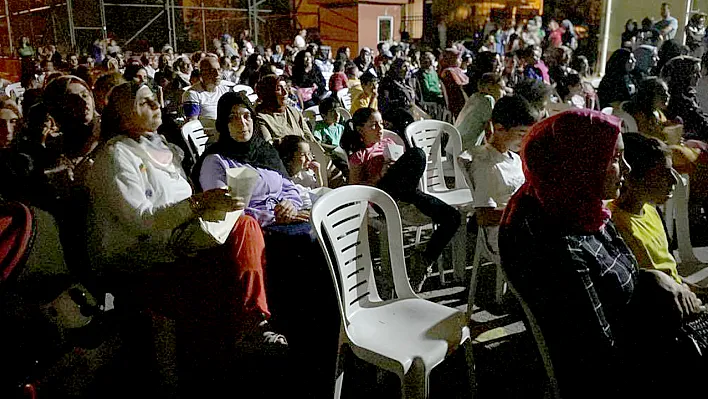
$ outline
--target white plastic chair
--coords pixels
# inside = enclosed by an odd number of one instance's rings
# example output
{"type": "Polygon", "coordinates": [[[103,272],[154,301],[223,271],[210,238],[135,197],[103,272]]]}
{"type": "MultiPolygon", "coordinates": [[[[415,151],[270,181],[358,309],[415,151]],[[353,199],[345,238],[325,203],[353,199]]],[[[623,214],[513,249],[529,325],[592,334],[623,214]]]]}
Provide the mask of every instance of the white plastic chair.
{"type": "Polygon", "coordinates": [[[246,85],[239,84],[234,86],[232,90],[237,93],[240,92],[244,92],[251,102],[255,104],[258,100],[258,96],[255,92],[253,88],[247,85],[246,85]]]}
{"type": "Polygon", "coordinates": [[[445,102],[445,109],[442,114],[442,120],[445,122],[450,123],[454,123],[454,119],[455,117],[450,110],[449,105],[449,100],[445,85],[441,83],[441,91],[442,91],[445,102]]]}
{"type": "Polygon", "coordinates": [[[203,126],[199,120],[191,120],[182,127],[182,133],[183,137],[188,144],[193,155],[197,158],[202,155],[207,145],[207,143],[210,137],[207,135],[203,126]]]}
{"type": "Polygon", "coordinates": [[[337,294],[341,320],[334,399],[340,398],[343,382],[345,345],[357,357],[395,374],[401,378],[403,398],[426,398],[429,394],[429,375],[431,370],[464,344],[470,389],[474,392],[474,366],[469,329],[463,312],[419,298],[413,291],[408,281],[403,250],[402,226],[398,210],[393,199],[381,190],[367,186],[344,186],[324,195],[313,206],[311,220],[331,271],[337,294]],[[379,206],[386,219],[388,249],[396,295],[396,299],[381,301],[374,279],[368,236],[369,203],[379,206]]]}
{"type": "Polygon", "coordinates": [[[344,88],[338,91],[337,92],[337,96],[340,101],[345,109],[350,112],[351,107],[352,97],[349,88],[344,88]]]}
{"type": "Polygon", "coordinates": [[[682,175],[677,178],[677,182],[672,199],[667,202],[665,206],[665,217],[669,234],[673,233],[673,227],[675,222],[678,253],[678,270],[684,281],[694,284],[699,284],[708,278],[708,263],[704,263],[696,257],[691,243],[689,217],[689,202],[690,184],[688,175],[682,175]]]}
{"type": "MultiPolygon", "coordinates": [[[[525,314],[527,323],[525,323],[527,330],[530,330],[533,336],[547,375],[547,383],[546,392],[543,398],[554,399],[560,399],[561,397],[557,381],[555,377],[555,372],[548,348],[544,337],[536,319],[530,308],[521,295],[514,288],[510,281],[508,284],[509,289],[515,296],[519,302],[525,314]]],[[[501,273],[504,273],[502,269],[499,269],[501,273]]],[[[503,278],[508,281],[504,274],[503,278]]]]}
{"type": "Polygon", "coordinates": [[[340,117],[341,121],[347,121],[351,119],[352,117],[350,113],[347,109],[340,107],[339,106],[336,110],[340,117]]]}
{"type": "Polygon", "coordinates": [[[22,100],[25,89],[22,87],[20,82],[14,83],[6,86],[5,91],[6,95],[15,101],[19,105],[21,105],[22,100]]]}
{"type": "Polygon", "coordinates": [[[303,116],[306,121],[309,125],[312,130],[317,122],[322,121],[322,117],[320,113],[319,106],[315,105],[304,110],[303,112],[303,116]]]}
{"type": "Polygon", "coordinates": [[[234,86],[232,90],[237,93],[240,92],[245,92],[246,95],[250,95],[254,93],[254,89],[250,86],[241,84],[238,84],[234,86]]]}
{"type": "MultiPolygon", "coordinates": [[[[455,161],[462,151],[461,136],[454,126],[446,122],[431,120],[412,122],[406,129],[406,136],[411,145],[422,149],[425,153],[428,161],[421,183],[421,190],[437,198],[459,210],[463,216],[462,220],[466,222],[467,216],[473,209],[472,194],[466,182],[462,171],[455,161]],[[441,140],[443,132],[448,134],[449,144],[452,148],[452,153],[448,153],[447,157],[451,162],[454,169],[455,185],[454,189],[448,189],[445,182],[441,150],[441,140]]],[[[466,265],[466,229],[463,225],[457,232],[452,241],[453,261],[454,277],[459,281],[464,281],[466,265]]]]}

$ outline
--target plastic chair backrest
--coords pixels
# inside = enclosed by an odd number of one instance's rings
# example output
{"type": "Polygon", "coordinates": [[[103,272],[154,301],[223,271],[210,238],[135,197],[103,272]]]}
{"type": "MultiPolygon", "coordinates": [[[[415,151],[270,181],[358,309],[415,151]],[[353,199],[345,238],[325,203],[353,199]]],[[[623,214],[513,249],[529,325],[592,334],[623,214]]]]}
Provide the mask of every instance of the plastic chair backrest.
{"type": "Polygon", "coordinates": [[[350,113],[347,109],[340,107],[339,106],[336,110],[339,115],[342,122],[350,120],[352,117],[350,113]]]}
{"type": "Polygon", "coordinates": [[[351,107],[352,97],[349,88],[344,88],[338,91],[337,92],[337,96],[340,101],[345,109],[350,112],[351,107]]]}
{"type": "Polygon", "coordinates": [[[199,120],[193,120],[186,123],[182,128],[182,134],[185,140],[188,144],[191,150],[196,157],[198,157],[202,155],[206,147],[209,137],[205,132],[205,129],[199,120]]]}
{"type": "Polygon", "coordinates": [[[389,256],[397,298],[417,298],[410,286],[406,271],[403,247],[402,226],[399,212],[394,201],[388,194],[374,187],[352,185],[338,188],[322,196],[313,206],[311,213],[311,220],[324,253],[337,288],[337,295],[343,320],[347,321],[360,309],[370,307],[375,303],[380,301],[374,278],[368,236],[368,228],[370,209],[369,204],[375,204],[382,210],[386,220],[386,228],[389,256]]]}
{"type": "Polygon", "coordinates": [[[21,85],[21,83],[14,83],[6,86],[6,94],[12,99],[19,105],[21,105],[22,100],[25,89],[21,85]]]}
{"type": "Polygon", "coordinates": [[[386,129],[383,129],[382,134],[382,139],[387,138],[388,138],[392,140],[397,144],[406,147],[406,146],[405,142],[401,136],[394,132],[386,129]]]}
{"type": "MultiPolygon", "coordinates": [[[[679,256],[681,263],[698,263],[699,261],[695,256],[691,242],[689,215],[689,206],[690,184],[688,175],[681,175],[677,180],[672,200],[671,202],[674,208],[673,213],[676,223],[676,238],[678,245],[679,256]]],[[[667,208],[667,213],[671,213],[667,208]]]]}
{"type": "MultiPolygon", "coordinates": [[[[411,123],[406,129],[406,136],[411,146],[420,148],[425,152],[427,159],[426,172],[422,180],[422,189],[424,192],[443,191],[447,190],[444,178],[444,172],[442,160],[442,154],[441,141],[443,132],[448,134],[449,139],[448,146],[452,146],[452,152],[446,155],[448,159],[455,160],[462,151],[462,146],[461,137],[458,130],[452,125],[446,122],[434,120],[424,120],[411,123]]],[[[457,162],[452,162],[454,168],[455,184],[456,189],[464,188],[468,187],[463,174],[457,162]]]]}
{"type": "MultiPolygon", "coordinates": [[[[518,300],[524,312],[535,341],[547,375],[550,391],[546,397],[553,399],[560,399],[561,397],[552,362],[546,342],[537,321],[530,308],[521,295],[517,292],[510,281],[504,276],[510,290],[518,300]]],[[[503,269],[499,269],[497,270],[503,273],[503,269]]]]}
{"type": "Polygon", "coordinates": [[[320,113],[319,106],[313,106],[308,108],[303,111],[303,116],[306,121],[310,126],[311,129],[314,129],[316,122],[321,121],[322,117],[320,113]]]}
{"type": "Polygon", "coordinates": [[[233,86],[233,91],[238,93],[239,92],[245,92],[246,96],[253,94],[254,90],[251,86],[240,84],[233,86]]]}

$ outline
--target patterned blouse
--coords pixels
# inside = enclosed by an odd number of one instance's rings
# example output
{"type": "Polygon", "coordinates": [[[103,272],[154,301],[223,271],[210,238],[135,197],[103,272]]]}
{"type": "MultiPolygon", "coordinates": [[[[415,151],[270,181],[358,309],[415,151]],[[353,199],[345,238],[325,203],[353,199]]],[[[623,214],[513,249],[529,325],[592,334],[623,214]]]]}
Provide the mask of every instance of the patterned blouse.
{"type": "Polygon", "coordinates": [[[636,290],[639,276],[636,260],[611,222],[596,233],[563,233],[549,225],[536,199],[524,196],[517,210],[523,214],[509,224],[501,227],[499,243],[502,266],[514,288],[528,305],[537,321],[546,341],[563,397],[589,397],[595,388],[598,395],[616,391],[621,385],[623,351],[627,350],[625,343],[631,342],[633,335],[630,328],[636,304],[636,290]],[[594,388],[592,380],[604,382],[594,388]]]}

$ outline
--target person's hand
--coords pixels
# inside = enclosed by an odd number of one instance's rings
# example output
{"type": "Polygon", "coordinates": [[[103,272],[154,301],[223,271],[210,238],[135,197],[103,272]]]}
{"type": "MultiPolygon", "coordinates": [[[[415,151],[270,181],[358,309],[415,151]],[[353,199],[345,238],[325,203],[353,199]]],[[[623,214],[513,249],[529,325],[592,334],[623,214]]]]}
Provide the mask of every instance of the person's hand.
{"type": "Polygon", "coordinates": [[[284,200],[277,204],[274,210],[275,213],[276,223],[280,224],[284,224],[293,223],[297,216],[298,212],[295,206],[288,200],[284,200]]]}
{"type": "Polygon", "coordinates": [[[230,196],[228,188],[215,188],[193,196],[199,204],[202,210],[212,210],[224,212],[230,212],[244,209],[246,205],[243,197],[230,196]]]}
{"type": "Polygon", "coordinates": [[[319,173],[320,167],[320,166],[319,162],[314,161],[310,161],[306,167],[316,173],[319,173]]]}
{"type": "Polygon", "coordinates": [[[702,303],[686,284],[679,284],[665,273],[655,270],[650,270],[654,276],[661,295],[665,301],[670,302],[675,314],[681,318],[689,317],[692,314],[700,312],[702,303]]]}

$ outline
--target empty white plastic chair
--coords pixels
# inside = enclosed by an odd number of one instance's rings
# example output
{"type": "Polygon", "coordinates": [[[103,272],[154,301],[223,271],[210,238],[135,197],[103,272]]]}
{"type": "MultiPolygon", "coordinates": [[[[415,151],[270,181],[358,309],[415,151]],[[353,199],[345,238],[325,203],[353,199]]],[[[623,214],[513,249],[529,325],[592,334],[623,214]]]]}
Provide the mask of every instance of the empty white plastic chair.
{"type": "MultiPolygon", "coordinates": [[[[427,159],[426,169],[421,180],[421,190],[436,197],[459,210],[463,216],[462,221],[466,222],[468,213],[473,211],[472,193],[466,182],[462,171],[455,160],[460,155],[462,146],[460,134],[454,126],[445,122],[433,120],[425,120],[411,123],[406,129],[406,137],[412,146],[420,148],[425,152],[427,159]],[[452,152],[446,155],[451,162],[454,169],[455,185],[453,189],[448,189],[445,181],[442,157],[442,150],[441,145],[442,133],[447,133],[452,152]]],[[[454,277],[459,281],[463,281],[465,277],[466,261],[466,229],[464,224],[457,232],[452,241],[453,261],[454,277]]]]}
{"type": "Polygon", "coordinates": [[[349,347],[354,355],[385,370],[395,373],[401,380],[404,398],[424,398],[428,396],[430,371],[465,343],[465,350],[469,384],[474,389],[474,370],[470,335],[464,313],[420,298],[414,293],[408,281],[403,250],[402,227],[399,212],[392,198],[377,188],[366,186],[344,186],[324,195],[313,206],[311,220],[328,263],[336,289],[342,321],[340,332],[335,391],[335,399],[340,397],[342,387],[345,346],[349,347]],[[396,299],[381,301],[374,278],[368,235],[369,204],[374,204],[382,210],[385,217],[388,248],[396,299]]]}
{"type": "Polygon", "coordinates": [[[351,106],[352,98],[349,88],[344,88],[338,91],[337,92],[337,96],[340,101],[345,109],[349,112],[351,110],[351,106]]]}

